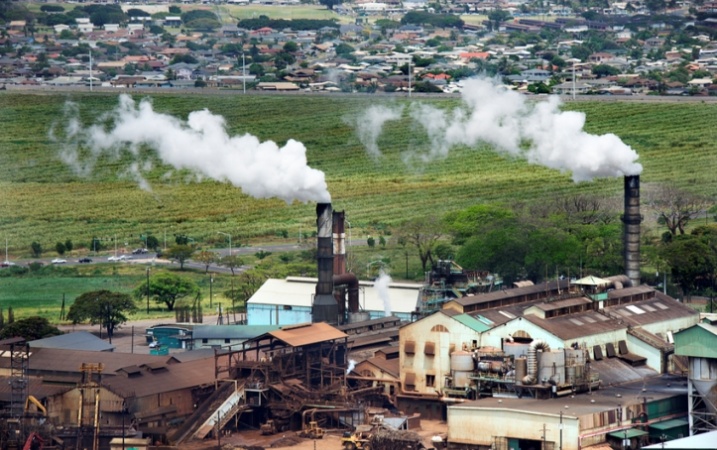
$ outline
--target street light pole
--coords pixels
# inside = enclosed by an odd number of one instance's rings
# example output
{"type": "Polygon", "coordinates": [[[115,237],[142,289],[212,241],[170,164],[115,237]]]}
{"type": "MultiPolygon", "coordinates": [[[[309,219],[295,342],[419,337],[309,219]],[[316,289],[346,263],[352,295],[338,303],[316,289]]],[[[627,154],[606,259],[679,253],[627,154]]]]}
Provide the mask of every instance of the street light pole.
{"type": "Polygon", "coordinates": [[[149,314],[149,310],[150,292],[150,282],[149,277],[150,271],[150,267],[147,267],[146,272],[146,279],[147,283],[146,290],[146,297],[147,304],[146,309],[146,313],[149,314]]]}
{"type": "Polygon", "coordinates": [[[246,54],[242,53],[242,68],[243,90],[243,94],[246,94],[246,74],[245,59],[245,55],[246,54]]]}

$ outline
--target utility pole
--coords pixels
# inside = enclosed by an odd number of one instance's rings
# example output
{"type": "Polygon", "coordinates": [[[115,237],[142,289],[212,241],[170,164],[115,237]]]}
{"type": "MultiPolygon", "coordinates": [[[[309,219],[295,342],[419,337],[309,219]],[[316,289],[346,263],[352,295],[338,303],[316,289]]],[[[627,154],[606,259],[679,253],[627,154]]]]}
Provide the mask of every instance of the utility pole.
{"type": "Polygon", "coordinates": [[[561,409],[560,414],[559,433],[559,450],[562,450],[563,446],[563,412],[561,409]]]}

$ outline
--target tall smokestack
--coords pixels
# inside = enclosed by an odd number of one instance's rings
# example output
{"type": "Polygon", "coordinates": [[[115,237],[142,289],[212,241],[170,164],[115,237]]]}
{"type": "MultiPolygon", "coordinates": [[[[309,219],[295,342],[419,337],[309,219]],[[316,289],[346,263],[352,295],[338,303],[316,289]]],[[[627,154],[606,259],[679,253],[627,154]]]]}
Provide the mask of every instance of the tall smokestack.
{"type": "Polygon", "coordinates": [[[332,208],[330,203],[319,203],[316,208],[317,220],[317,250],[318,280],[312,310],[312,322],[326,322],[330,324],[338,324],[338,305],[333,296],[333,257],[332,228],[332,208]]]}
{"type": "Polygon", "coordinates": [[[622,219],[624,226],[623,240],[624,244],[624,264],[627,277],[631,280],[632,286],[638,286],[640,283],[640,225],[642,221],[642,217],[640,213],[640,179],[639,175],[624,176],[624,212],[622,219]]]}
{"type": "Polygon", "coordinates": [[[341,275],[346,273],[346,251],[345,240],[346,236],[345,231],[345,212],[343,211],[339,212],[335,211],[333,213],[333,252],[334,256],[333,265],[333,271],[334,275],[341,275]]]}

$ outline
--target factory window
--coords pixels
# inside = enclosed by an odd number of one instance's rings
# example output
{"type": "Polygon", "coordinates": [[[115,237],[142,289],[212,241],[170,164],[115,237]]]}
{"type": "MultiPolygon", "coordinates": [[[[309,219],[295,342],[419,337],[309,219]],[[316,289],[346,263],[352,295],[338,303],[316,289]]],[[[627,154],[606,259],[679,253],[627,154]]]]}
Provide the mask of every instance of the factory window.
{"type": "Polygon", "coordinates": [[[434,387],[435,383],[435,375],[426,375],[426,387],[434,387]]]}
{"type": "Polygon", "coordinates": [[[208,343],[208,339],[207,338],[203,338],[202,341],[203,345],[204,344],[208,343]]]}
{"type": "Polygon", "coordinates": [[[405,388],[408,392],[409,391],[415,390],[415,373],[409,372],[408,371],[405,375],[405,382],[404,380],[405,388]]]}
{"type": "Polygon", "coordinates": [[[404,345],[404,352],[407,354],[415,354],[415,342],[413,341],[406,341],[404,345]]]}
{"type": "Polygon", "coordinates": [[[440,324],[433,326],[431,330],[433,332],[449,332],[449,331],[444,325],[440,324]]]}
{"type": "Polygon", "coordinates": [[[424,348],[424,353],[425,355],[434,356],[435,354],[435,343],[431,342],[426,342],[424,348]]]}
{"type": "Polygon", "coordinates": [[[224,341],[224,343],[229,344],[231,342],[230,338],[225,338],[224,341]]]}

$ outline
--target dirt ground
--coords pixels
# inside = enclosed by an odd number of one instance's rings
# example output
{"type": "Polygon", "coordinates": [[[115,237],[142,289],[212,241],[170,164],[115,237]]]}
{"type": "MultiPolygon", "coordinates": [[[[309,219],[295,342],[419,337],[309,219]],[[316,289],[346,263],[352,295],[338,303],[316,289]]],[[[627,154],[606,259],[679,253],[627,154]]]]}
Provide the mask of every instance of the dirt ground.
{"type": "MultiPolygon", "coordinates": [[[[342,450],[340,440],[342,432],[329,430],[323,439],[315,440],[300,438],[293,432],[286,432],[271,436],[261,436],[258,430],[251,430],[233,434],[228,436],[222,436],[220,444],[216,440],[206,440],[199,442],[195,441],[182,446],[183,449],[192,450],[207,450],[211,448],[219,448],[218,443],[223,450],[234,450],[252,448],[261,448],[279,450],[342,450]]],[[[429,420],[422,420],[420,430],[412,430],[420,435],[426,448],[432,448],[431,438],[435,435],[446,434],[448,425],[444,422],[429,420]]]]}
{"type": "MultiPolygon", "coordinates": [[[[224,450],[246,449],[259,450],[260,448],[280,450],[342,450],[340,442],[342,431],[334,430],[327,430],[323,439],[315,440],[301,438],[294,432],[286,432],[269,436],[262,436],[258,430],[247,430],[222,436],[219,442],[215,439],[182,443],[181,450],[207,450],[220,448],[224,450]]],[[[144,336],[146,328],[159,324],[174,323],[173,317],[163,319],[151,319],[136,321],[123,325],[120,329],[116,330],[112,342],[117,353],[128,353],[149,354],[149,348],[144,336]]],[[[447,433],[447,426],[445,422],[426,420],[421,420],[421,430],[411,430],[418,433],[423,439],[424,445],[428,448],[432,447],[431,439],[433,436],[447,433]]],[[[66,332],[77,331],[88,331],[100,337],[99,326],[82,325],[75,325],[59,326],[61,330],[66,332]]],[[[203,324],[217,324],[217,316],[204,316],[203,324]]],[[[185,351],[180,349],[170,349],[170,353],[185,351]]],[[[104,333],[102,337],[106,339],[104,333]]]]}

